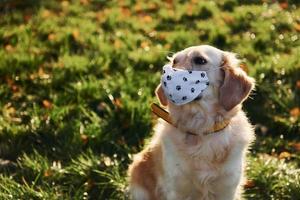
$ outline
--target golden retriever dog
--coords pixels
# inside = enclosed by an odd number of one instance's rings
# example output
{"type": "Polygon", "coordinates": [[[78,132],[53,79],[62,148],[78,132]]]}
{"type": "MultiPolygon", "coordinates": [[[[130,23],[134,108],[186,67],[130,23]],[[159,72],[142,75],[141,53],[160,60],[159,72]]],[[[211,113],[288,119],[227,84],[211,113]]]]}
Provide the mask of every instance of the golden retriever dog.
{"type": "Polygon", "coordinates": [[[183,105],[176,105],[167,98],[160,83],[155,91],[160,103],[169,113],[171,124],[162,119],[158,120],[153,138],[144,150],[135,156],[133,162],[128,169],[130,193],[133,200],[202,200],[206,199],[226,200],[241,199],[244,180],[245,161],[247,150],[255,137],[253,128],[242,109],[242,103],[248,96],[254,87],[254,79],[248,76],[239,66],[239,61],[233,53],[223,51],[208,45],[201,45],[187,48],[175,54],[170,60],[169,64],[174,68],[197,71],[206,71],[209,80],[209,84],[199,97],[190,102],[183,105]]]}

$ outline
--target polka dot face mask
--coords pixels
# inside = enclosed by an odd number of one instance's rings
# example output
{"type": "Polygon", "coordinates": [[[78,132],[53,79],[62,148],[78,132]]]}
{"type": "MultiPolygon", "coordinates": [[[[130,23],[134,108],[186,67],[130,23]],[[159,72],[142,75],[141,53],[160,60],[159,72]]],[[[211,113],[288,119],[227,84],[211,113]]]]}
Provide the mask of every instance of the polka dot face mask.
{"type": "Polygon", "coordinates": [[[209,85],[209,80],[206,71],[194,71],[178,69],[174,68],[169,64],[168,64],[163,67],[163,74],[161,80],[161,84],[165,94],[170,101],[177,105],[182,105],[190,102],[197,98],[209,85]]]}

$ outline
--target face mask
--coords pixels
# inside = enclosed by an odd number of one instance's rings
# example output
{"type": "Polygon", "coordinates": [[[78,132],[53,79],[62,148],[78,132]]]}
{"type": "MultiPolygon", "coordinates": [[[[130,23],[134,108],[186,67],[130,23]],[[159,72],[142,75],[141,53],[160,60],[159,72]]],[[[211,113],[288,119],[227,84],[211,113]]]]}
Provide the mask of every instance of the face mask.
{"type": "Polygon", "coordinates": [[[197,98],[209,85],[209,80],[206,71],[192,71],[173,68],[169,63],[163,67],[163,74],[161,80],[161,84],[165,94],[170,101],[177,105],[182,105],[190,102],[197,98]]]}

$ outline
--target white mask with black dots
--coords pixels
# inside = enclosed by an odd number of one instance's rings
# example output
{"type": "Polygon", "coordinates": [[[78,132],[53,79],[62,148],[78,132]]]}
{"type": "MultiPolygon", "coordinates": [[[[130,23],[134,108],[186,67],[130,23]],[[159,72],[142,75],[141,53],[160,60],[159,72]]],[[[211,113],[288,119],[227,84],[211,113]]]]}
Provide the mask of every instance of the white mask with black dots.
{"type": "Polygon", "coordinates": [[[194,100],[207,88],[209,84],[209,80],[206,71],[192,71],[173,68],[169,63],[163,67],[163,74],[161,80],[161,84],[165,94],[170,101],[177,105],[182,105],[190,102],[194,100]]]}

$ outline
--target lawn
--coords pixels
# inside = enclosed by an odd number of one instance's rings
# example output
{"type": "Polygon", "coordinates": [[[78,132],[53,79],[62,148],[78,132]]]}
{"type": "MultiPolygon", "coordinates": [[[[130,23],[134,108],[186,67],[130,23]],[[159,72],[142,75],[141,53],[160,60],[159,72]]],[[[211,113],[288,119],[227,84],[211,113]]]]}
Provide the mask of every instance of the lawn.
{"type": "Polygon", "coordinates": [[[141,150],[152,134],[152,128],[156,120],[150,111],[150,102],[157,102],[153,92],[159,82],[161,69],[168,55],[192,45],[209,44],[225,50],[236,52],[243,62],[241,67],[257,80],[256,90],[246,102],[244,108],[255,127],[257,138],[249,154],[247,171],[248,179],[245,189],[245,199],[295,199],[300,199],[300,33],[300,1],[242,0],[199,1],[160,0],[146,1],[122,0],[116,1],[94,0],[67,1],[1,0],[0,6],[0,199],[128,199],[126,192],[126,170],[134,154],[141,150]]]}

